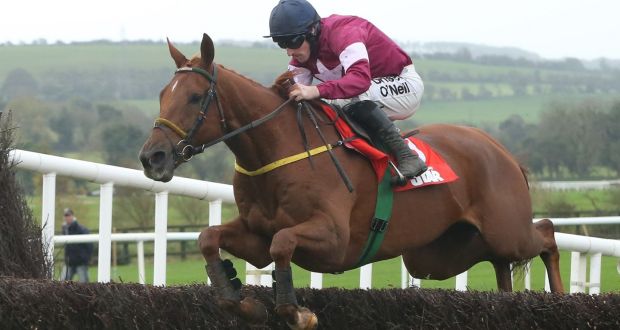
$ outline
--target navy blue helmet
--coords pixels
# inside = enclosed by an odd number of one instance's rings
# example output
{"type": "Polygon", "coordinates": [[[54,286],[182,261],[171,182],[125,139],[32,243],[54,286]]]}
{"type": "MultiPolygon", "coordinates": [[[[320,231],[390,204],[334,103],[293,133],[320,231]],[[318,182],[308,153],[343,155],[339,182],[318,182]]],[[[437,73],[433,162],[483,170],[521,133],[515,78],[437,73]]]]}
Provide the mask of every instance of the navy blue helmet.
{"type": "Polygon", "coordinates": [[[280,37],[293,36],[307,34],[315,23],[320,22],[320,17],[312,5],[308,2],[304,0],[281,0],[272,10],[269,21],[270,35],[264,37],[280,37]]]}

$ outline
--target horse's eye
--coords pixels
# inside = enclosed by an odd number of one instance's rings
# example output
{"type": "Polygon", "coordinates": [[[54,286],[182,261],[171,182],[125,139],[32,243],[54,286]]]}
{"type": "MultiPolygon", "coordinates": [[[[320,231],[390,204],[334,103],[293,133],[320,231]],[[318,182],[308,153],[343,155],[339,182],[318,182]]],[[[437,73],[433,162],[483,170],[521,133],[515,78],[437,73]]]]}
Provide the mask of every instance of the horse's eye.
{"type": "Polygon", "coordinates": [[[192,94],[189,99],[189,103],[199,103],[201,100],[201,95],[197,94],[192,94]]]}

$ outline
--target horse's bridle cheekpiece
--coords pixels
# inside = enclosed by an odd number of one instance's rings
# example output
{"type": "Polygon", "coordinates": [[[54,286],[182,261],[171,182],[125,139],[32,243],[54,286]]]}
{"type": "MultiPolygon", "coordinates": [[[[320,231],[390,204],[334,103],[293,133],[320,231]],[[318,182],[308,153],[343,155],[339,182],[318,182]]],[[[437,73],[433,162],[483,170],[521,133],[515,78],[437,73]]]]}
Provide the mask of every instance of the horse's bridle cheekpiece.
{"type": "MultiPolygon", "coordinates": [[[[169,128],[182,138],[177,144],[176,149],[176,156],[185,162],[189,161],[194,155],[203,152],[204,150],[203,146],[196,147],[191,144],[191,140],[192,140],[204,121],[210,104],[213,100],[217,100],[217,95],[215,87],[217,80],[217,66],[213,63],[213,74],[208,73],[207,71],[201,68],[193,67],[182,67],[176,70],[175,74],[181,73],[194,72],[199,74],[206,78],[211,84],[208,90],[201,100],[201,108],[200,113],[189,132],[186,132],[177,125],[169,120],[160,117],[155,120],[154,128],[159,128],[163,125],[169,128]]],[[[216,102],[223,123],[223,113],[218,101],[216,102]]],[[[226,129],[224,125],[222,129],[226,129]]]]}

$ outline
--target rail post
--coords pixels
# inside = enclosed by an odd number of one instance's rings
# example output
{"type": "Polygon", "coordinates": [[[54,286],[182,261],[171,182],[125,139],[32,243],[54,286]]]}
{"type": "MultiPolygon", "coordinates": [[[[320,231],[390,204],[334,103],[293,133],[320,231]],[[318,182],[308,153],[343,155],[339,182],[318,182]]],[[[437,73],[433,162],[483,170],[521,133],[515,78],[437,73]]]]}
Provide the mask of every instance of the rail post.
{"type": "Polygon", "coordinates": [[[100,198],[99,221],[99,236],[98,259],[98,282],[103,283],[110,282],[111,266],[111,245],[112,223],[113,190],[114,185],[112,182],[101,184],[100,189],[100,198]]]}
{"type": "Polygon", "coordinates": [[[47,256],[53,270],[54,244],[53,240],[55,228],[55,204],[56,182],[56,173],[47,173],[43,174],[42,191],[42,215],[41,219],[43,228],[42,233],[42,239],[47,256]]]}
{"type": "Polygon", "coordinates": [[[153,285],[158,286],[166,286],[166,277],[167,239],[166,235],[167,231],[167,218],[168,196],[168,191],[165,191],[156,193],[155,214],[155,227],[154,250],[154,262],[153,285]]]}

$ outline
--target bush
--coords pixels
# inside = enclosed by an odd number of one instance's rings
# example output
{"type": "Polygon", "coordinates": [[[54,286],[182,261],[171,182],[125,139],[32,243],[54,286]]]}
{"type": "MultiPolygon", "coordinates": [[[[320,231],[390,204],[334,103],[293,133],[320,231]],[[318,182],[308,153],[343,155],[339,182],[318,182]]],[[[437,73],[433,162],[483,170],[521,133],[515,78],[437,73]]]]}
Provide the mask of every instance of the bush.
{"type": "Polygon", "coordinates": [[[24,278],[49,278],[51,274],[51,268],[44,252],[46,248],[42,241],[42,232],[40,227],[36,224],[32,214],[23,196],[23,192],[17,184],[14,169],[15,164],[9,159],[9,153],[12,148],[14,126],[12,128],[11,113],[4,117],[0,111],[0,276],[8,276],[24,278]]]}

